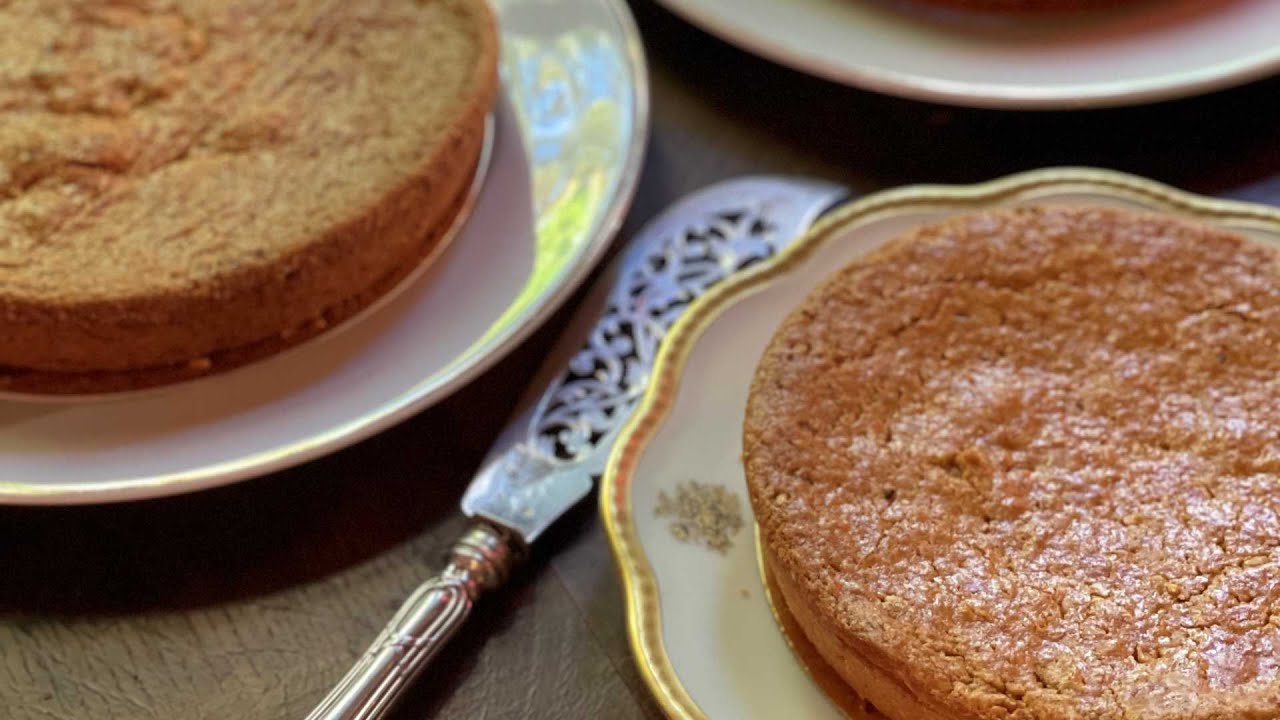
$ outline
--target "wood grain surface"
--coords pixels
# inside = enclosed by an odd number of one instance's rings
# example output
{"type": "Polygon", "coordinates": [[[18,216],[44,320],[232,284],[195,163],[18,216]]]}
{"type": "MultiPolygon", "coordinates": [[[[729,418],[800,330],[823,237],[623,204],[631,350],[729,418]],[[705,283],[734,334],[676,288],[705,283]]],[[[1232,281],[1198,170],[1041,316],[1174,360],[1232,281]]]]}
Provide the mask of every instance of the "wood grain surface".
{"type": "MultiPolygon", "coordinates": [[[[193,495],[117,506],[0,509],[0,719],[299,718],[328,690],[412,588],[434,569],[463,523],[453,508],[466,482],[567,315],[564,311],[504,362],[449,400],[388,432],[327,458],[275,475],[193,495]]],[[[1086,164],[1132,171],[1198,192],[1280,204],[1280,79],[1195,99],[1139,108],[1067,113],[1022,113],[955,109],[879,96],[812,79],[748,56],[684,24],[650,2],[632,3],[646,39],[653,74],[654,112],[649,158],[624,236],[676,198],[716,180],[743,173],[782,172],[822,176],[867,191],[910,182],[969,182],[1051,164],[1086,164]]],[[[506,591],[485,603],[395,714],[394,718],[659,718],[633,664],[626,641],[620,588],[592,502],[559,524],[506,591]]]]}

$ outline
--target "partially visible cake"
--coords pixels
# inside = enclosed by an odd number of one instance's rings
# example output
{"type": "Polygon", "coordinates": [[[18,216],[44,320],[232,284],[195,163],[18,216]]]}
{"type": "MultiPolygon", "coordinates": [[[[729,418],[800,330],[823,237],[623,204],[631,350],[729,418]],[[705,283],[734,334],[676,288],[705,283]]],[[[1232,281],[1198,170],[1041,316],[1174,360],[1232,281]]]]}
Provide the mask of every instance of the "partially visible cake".
{"type": "Polygon", "coordinates": [[[1042,207],[977,213],[922,228],[837,272],[787,317],[761,359],[750,393],[744,428],[744,466],[768,564],[790,612],[826,661],[891,720],[1258,720],[1280,717],[1280,251],[1218,229],[1164,215],[1095,208],[1042,207]]]}
{"type": "Polygon", "coordinates": [[[428,254],[465,199],[483,141],[485,118],[495,95],[497,40],[493,18],[484,0],[130,0],[12,0],[0,4],[0,381],[12,388],[57,392],[133,387],[198,375],[274,352],[345,318],[384,292],[428,254]]]}
{"type": "Polygon", "coordinates": [[[1071,11],[1136,4],[1134,0],[919,0],[925,3],[972,10],[995,11],[1071,11]]]}

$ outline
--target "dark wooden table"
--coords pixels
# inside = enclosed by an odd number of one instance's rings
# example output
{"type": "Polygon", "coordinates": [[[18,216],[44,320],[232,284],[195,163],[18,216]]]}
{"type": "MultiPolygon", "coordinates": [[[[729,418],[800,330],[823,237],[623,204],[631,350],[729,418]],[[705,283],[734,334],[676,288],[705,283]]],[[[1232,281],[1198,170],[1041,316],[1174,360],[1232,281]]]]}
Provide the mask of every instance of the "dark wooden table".
{"type": "MultiPolygon", "coordinates": [[[[358,446],[288,472],[194,495],[110,507],[0,508],[0,717],[57,720],[76,718],[300,718],[327,691],[412,587],[431,571],[462,524],[454,508],[464,485],[567,314],[563,312],[509,358],[448,401],[358,446]]],[[[846,89],[782,69],[729,48],[646,1],[633,3],[647,43],[653,74],[653,129],[647,167],[624,236],[675,198],[722,177],[759,172],[804,173],[841,181],[862,192],[909,182],[970,182],[1049,164],[1087,164],[1131,171],[1198,192],[1280,204],[1280,79],[1191,100],[1131,109],[1062,113],[1016,113],[943,108],[846,89]]],[[[586,503],[554,530],[507,592],[484,605],[394,716],[398,718],[650,718],[660,716],[634,668],[625,636],[620,589],[593,503],[586,503]]]]}

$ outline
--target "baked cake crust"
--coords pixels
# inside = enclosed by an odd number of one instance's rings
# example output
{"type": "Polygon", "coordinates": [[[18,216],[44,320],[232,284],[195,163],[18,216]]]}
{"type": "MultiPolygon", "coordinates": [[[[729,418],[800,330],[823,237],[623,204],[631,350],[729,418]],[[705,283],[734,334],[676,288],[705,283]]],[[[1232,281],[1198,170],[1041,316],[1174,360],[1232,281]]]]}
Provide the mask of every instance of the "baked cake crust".
{"type": "Polygon", "coordinates": [[[82,391],[87,378],[157,377],[219,369],[212,360],[263,347],[288,345],[373,300],[426,256],[459,209],[483,143],[485,118],[496,92],[497,40],[493,17],[483,0],[238,2],[194,0],[125,3],[16,0],[0,5],[0,28],[23,28],[0,35],[0,244],[0,365],[11,366],[10,385],[35,378],[57,392],[60,376],[82,391]]]}
{"type": "Polygon", "coordinates": [[[1231,720],[1280,717],[1280,521],[1280,252],[1226,232],[1167,216],[1097,208],[1044,207],[979,213],[921,229],[836,273],[785,320],[763,356],[751,389],[744,428],[744,466],[767,559],[792,613],[827,661],[859,692],[894,720],[977,718],[1231,720]]]}

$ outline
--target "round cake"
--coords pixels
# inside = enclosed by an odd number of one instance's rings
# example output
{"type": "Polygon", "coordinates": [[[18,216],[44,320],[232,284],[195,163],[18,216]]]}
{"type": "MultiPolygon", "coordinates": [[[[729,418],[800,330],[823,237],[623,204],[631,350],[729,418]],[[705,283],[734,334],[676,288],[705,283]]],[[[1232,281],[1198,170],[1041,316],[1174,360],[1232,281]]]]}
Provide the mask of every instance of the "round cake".
{"type": "Polygon", "coordinates": [[[210,372],[274,352],[342,320],[385,292],[429,254],[464,203],[484,139],[485,118],[496,92],[497,31],[485,0],[260,0],[232,2],[221,0],[12,0],[0,4],[0,379],[11,389],[58,392],[135,387],[210,372]]]}
{"type": "Polygon", "coordinates": [[[836,272],[785,319],[763,356],[751,387],[744,427],[744,466],[765,555],[788,609],[827,662],[858,692],[892,720],[1027,719],[1251,720],[1280,717],[1280,251],[1233,234],[1170,216],[1097,208],[1039,207],[971,214],[920,229],[836,272]]]}

